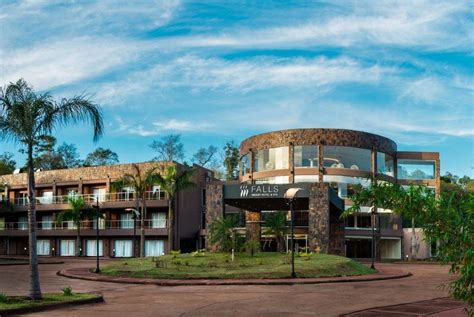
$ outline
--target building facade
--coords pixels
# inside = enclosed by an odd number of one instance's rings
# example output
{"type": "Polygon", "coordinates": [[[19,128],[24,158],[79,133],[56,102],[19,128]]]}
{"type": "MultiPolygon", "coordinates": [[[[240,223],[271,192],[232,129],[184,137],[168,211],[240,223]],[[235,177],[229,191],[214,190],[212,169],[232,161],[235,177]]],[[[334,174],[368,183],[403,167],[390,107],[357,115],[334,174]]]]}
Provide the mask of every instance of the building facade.
{"type": "MultiPolygon", "coordinates": [[[[76,252],[76,239],[77,229],[74,223],[69,221],[58,223],[55,218],[60,212],[69,208],[68,200],[72,197],[82,197],[92,207],[99,207],[100,219],[84,219],[80,225],[81,245],[81,254],[85,256],[96,256],[96,229],[99,225],[99,256],[126,257],[139,254],[140,226],[140,218],[135,224],[132,209],[139,209],[134,189],[129,187],[115,188],[114,182],[127,174],[135,174],[132,164],[119,164],[121,165],[78,168],[35,172],[36,186],[37,232],[38,254],[44,256],[74,256],[76,252]]],[[[26,255],[28,251],[27,184],[26,173],[0,176],[0,183],[5,185],[5,189],[0,195],[2,202],[0,209],[0,255],[26,255]]],[[[212,172],[195,164],[194,182],[196,186],[180,192],[175,202],[175,226],[174,230],[177,247],[185,251],[191,251],[199,247],[199,236],[203,211],[203,201],[202,190],[213,177],[212,172]]],[[[145,256],[157,256],[168,252],[167,237],[168,220],[167,215],[169,201],[168,196],[157,184],[148,188],[146,193],[145,256]]],[[[142,172],[157,165],[157,172],[172,163],[167,162],[137,163],[142,172]]],[[[190,167],[177,164],[178,172],[190,167]]]]}
{"type": "MultiPolygon", "coordinates": [[[[440,170],[439,153],[429,152],[399,152],[395,142],[379,135],[358,131],[339,129],[296,129],[271,132],[249,137],[242,142],[240,148],[240,183],[259,189],[255,185],[284,184],[300,184],[293,186],[298,187],[305,183],[311,184],[308,192],[309,202],[296,212],[295,218],[297,238],[300,246],[308,247],[312,252],[314,247],[321,248],[321,243],[326,244],[323,248],[330,251],[329,242],[320,241],[311,242],[321,234],[321,228],[334,226],[325,218],[335,218],[327,205],[320,204],[324,210],[312,210],[311,198],[314,192],[313,188],[331,188],[344,203],[345,210],[351,206],[349,196],[353,193],[356,183],[366,187],[373,181],[396,183],[403,185],[415,184],[426,185],[438,193],[440,188],[440,170]]],[[[390,211],[378,208],[377,225],[377,248],[379,257],[383,259],[399,259],[403,257],[403,233],[401,220],[390,211]]],[[[370,257],[371,249],[371,217],[367,206],[359,214],[346,218],[344,227],[345,251],[346,256],[361,258],[370,257]]],[[[264,224],[267,214],[275,210],[264,210],[257,201],[245,204],[247,222],[254,226],[258,225],[259,235],[263,244],[271,245],[272,237],[265,234],[264,224]]],[[[236,207],[235,201],[224,195],[223,199],[236,207]]],[[[329,228],[325,234],[330,235],[329,228]]],[[[268,202],[267,207],[273,206],[268,202]]],[[[267,202],[272,200],[268,197],[267,202]]]]}

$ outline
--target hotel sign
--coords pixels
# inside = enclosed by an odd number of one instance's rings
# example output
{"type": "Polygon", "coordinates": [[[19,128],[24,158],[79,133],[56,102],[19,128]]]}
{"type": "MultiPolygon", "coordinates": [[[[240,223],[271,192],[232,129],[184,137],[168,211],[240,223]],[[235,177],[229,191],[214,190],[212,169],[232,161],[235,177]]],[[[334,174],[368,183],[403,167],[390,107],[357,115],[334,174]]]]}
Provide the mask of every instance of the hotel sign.
{"type": "Polygon", "coordinates": [[[229,185],[224,185],[224,197],[227,199],[247,199],[270,198],[283,198],[285,193],[289,188],[293,187],[300,187],[304,189],[298,197],[304,198],[309,196],[309,186],[304,186],[307,184],[298,183],[297,186],[294,184],[251,184],[229,185]]]}
{"type": "Polygon", "coordinates": [[[271,185],[261,184],[259,185],[240,185],[240,197],[243,198],[252,198],[256,197],[260,198],[267,197],[279,197],[280,190],[280,186],[278,185],[271,185]]]}

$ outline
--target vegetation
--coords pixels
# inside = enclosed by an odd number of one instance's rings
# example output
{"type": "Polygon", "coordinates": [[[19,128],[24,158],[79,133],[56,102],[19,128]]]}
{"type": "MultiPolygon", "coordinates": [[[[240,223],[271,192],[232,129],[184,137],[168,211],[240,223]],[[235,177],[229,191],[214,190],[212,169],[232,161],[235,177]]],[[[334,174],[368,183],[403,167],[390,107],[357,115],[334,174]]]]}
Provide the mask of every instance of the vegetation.
{"type": "Polygon", "coordinates": [[[117,164],[119,161],[118,155],[114,152],[112,150],[100,147],[88,154],[84,162],[84,166],[100,166],[117,164]]]}
{"type": "Polygon", "coordinates": [[[234,250],[238,249],[236,242],[236,238],[235,228],[237,228],[239,224],[239,219],[238,215],[227,215],[227,216],[214,219],[209,225],[208,229],[209,233],[209,241],[211,244],[216,246],[218,250],[225,252],[230,252],[233,248],[234,250]]]}
{"type": "Polygon", "coordinates": [[[89,299],[94,298],[98,296],[97,294],[85,293],[81,294],[77,292],[67,296],[62,293],[53,293],[51,294],[45,294],[41,300],[32,300],[28,298],[0,296],[0,315],[4,310],[18,309],[29,308],[41,306],[49,304],[57,303],[72,302],[80,300],[89,299]]]}
{"type": "Polygon", "coordinates": [[[0,175],[12,174],[16,167],[16,162],[13,158],[14,156],[12,153],[8,152],[4,152],[0,157],[0,175]]]}
{"type": "Polygon", "coordinates": [[[164,169],[164,173],[156,175],[156,182],[160,185],[161,189],[165,191],[167,195],[169,203],[168,208],[168,244],[169,250],[175,249],[174,228],[174,221],[175,217],[174,213],[175,199],[177,197],[178,193],[190,187],[195,186],[195,183],[191,179],[193,178],[195,171],[194,169],[187,169],[181,172],[178,172],[176,164],[172,164],[164,169]]]}
{"type": "MultiPolygon", "coordinates": [[[[192,279],[263,278],[287,278],[290,274],[290,260],[287,254],[264,252],[257,253],[253,256],[247,253],[238,253],[233,262],[229,253],[202,253],[198,255],[190,254],[168,255],[159,257],[160,267],[150,258],[115,261],[101,270],[104,275],[143,278],[192,279]]],[[[375,271],[363,265],[348,258],[324,254],[312,254],[295,258],[295,267],[299,277],[320,277],[343,276],[361,275],[375,273],[375,271]]]]}
{"type": "Polygon", "coordinates": [[[184,159],[184,147],[181,141],[181,134],[170,134],[165,136],[164,136],[159,140],[155,140],[149,145],[151,149],[157,152],[157,156],[153,158],[153,161],[166,161],[171,162],[175,161],[180,162],[184,159]]]}
{"type": "Polygon", "coordinates": [[[287,217],[286,219],[287,213],[284,211],[278,211],[269,214],[265,222],[265,227],[267,227],[267,234],[271,234],[275,236],[276,241],[277,245],[277,252],[284,252],[284,235],[286,231],[287,225],[287,217]]]}
{"type": "Polygon", "coordinates": [[[113,184],[117,191],[121,191],[125,187],[130,187],[135,192],[136,208],[138,210],[140,204],[140,219],[141,223],[140,236],[140,257],[145,257],[145,230],[146,208],[146,192],[149,187],[158,183],[159,181],[159,173],[157,173],[157,167],[151,167],[143,172],[137,164],[132,164],[133,174],[124,174],[121,179],[118,180],[113,184]]]}
{"type": "Polygon", "coordinates": [[[38,270],[38,264],[36,238],[36,204],[34,166],[34,149],[41,137],[51,134],[55,128],[66,126],[71,123],[90,122],[93,128],[94,140],[98,140],[103,133],[103,120],[101,109],[83,96],[76,96],[70,99],[64,98],[57,103],[48,93],[38,95],[33,90],[24,80],[20,79],[15,83],[11,83],[4,88],[0,90],[0,137],[24,146],[25,153],[27,154],[28,220],[30,272],[31,279],[30,294],[31,299],[38,300],[42,298],[38,270]]]}
{"type": "Polygon", "coordinates": [[[239,156],[239,150],[237,146],[233,141],[230,142],[227,142],[224,148],[224,153],[225,157],[224,160],[224,164],[226,172],[226,179],[229,180],[234,180],[238,178],[239,156]]]}
{"type": "Polygon", "coordinates": [[[56,220],[57,223],[61,223],[65,221],[72,221],[77,230],[76,241],[76,256],[81,256],[81,237],[80,233],[81,227],[81,222],[87,219],[93,219],[96,215],[96,211],[88,206],[85,201],[83,197],[70,197],[68,201],[70,209],[62,211],[57,215],[56,220]]]}
{"type": "Polygon", "coordinates": [[[199,148],[192,158],[192,162],[199,165],[204,167],[208,166],[215,165],[215,159],[214,159],[218,151],[217,147],[216,147],[212,145],[206,148],[204,147],[199,148]]]}

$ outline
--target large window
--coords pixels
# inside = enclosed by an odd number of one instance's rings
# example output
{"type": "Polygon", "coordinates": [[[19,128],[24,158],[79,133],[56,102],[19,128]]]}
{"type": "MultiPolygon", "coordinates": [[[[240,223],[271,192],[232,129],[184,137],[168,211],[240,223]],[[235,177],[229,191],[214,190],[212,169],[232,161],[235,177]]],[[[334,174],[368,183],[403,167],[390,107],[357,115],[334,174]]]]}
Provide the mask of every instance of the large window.
{"type": "Polygon", "coordinates": [[[367,171],[371,171],[371,152],[370,150],[351,147],[339,146],[324,146],[323,150],[324,156],[324,167],[329,168],[336,168],[358,170],[367,171]]]}
{"type": "Polygon", "coordinates": [[[133,245],[132,240],[116,240],[114,244],[115,257],[131,257],[132,255],[133,245]]]}
{"type": "MultiPolygon", "coordinates": [[[[93,239],[95,240],[87,240],[86,245],[86,256],[97,256],[97,240],[93,239]]],[[[103,241],[101,240],[99,240],[99,256],[103,256],[103,241]]]]}
{"type": "Polygon", "coordinates": [[[250,168],[249,157],[246,153],[246,155],[243,155],[241,159],[242,169],[242,175],[250,173],[250,168]]]}
{"type": "Polygon", "coordinates": [[[166,228],[166,213],[162,212],[153,212],[155,213],[151,213],[151,228],[166,228]]]}
{"type": "Polygon", "coordinates": [[[295,175],[294,178],[294,182],[297,183],[302,183],[306,182],[310,183],[319,182],[319,176],[317,175],[295,175]]]}
{"type": "Polygon", "coordinates": [[[162,240],[145,240],[145,256],[160,256],[164,254],[164,241],[162,240]]]}
{"type": "Polygon", "coordinates": [[[38,239],[37,242],[37,255],[42,256],[49,256],[50,254],[51,247],[50,242],[50,240],[44,240],[38,239]]]}
{"type": "Polygon", "coordinates": [[[359,184],[364,187],[368,187],[370,184],[370,179],[358,177],[341,176],[335,175],[323,175],[323,181],[329,183],[332,188],[337,191],[339,198],[349,198],[355,191],[355,187],[359,184]]]}
{"type": "Polygon", "coordinates": [[[319,165],[318,162],[318,147],[315,145],[302,145],[300,146],[294,146],[294,166],[297,167],[316,167],[319,165]]]}
{"type": "Polygon", "coordinates": [[[28,218],[25,216],[20,216],[22,217],[18,217],[18,229],[21,230],[28,230],[28,218]]]}
{"type": "Polygon", "coordinates": [[[123,229],[130,229],[134,228],[134,222],[132,213],[122,213],[120,216],[120,228],[123,229]]]}
{"type": "Polygon", "coordinates": [[[421,180],[426,179],[435,179],[435,161],[400,159],[397,161],[398,175],[398,179],[417,179],[421,180]]]}
{"type": "Polygon", "coordinates": [[[377,165],[378,173],[380,173],[391,176],[394,176],[394,164],[393,157],[387,154],[381,152],[377,152],[377,165]]]}
{"type": "Polygon", "coordinates": [[[50,215],[46,215],[48,216],[42,216],[41,221],[42,219],[41,225],[41,229],[44,230],[50,230],[52,229],[53,221],[53,217],[50,215]]]}
{"type": "Polygon", "coordinates": [[[255,184],[285,184],[289,183],[289,177],[287,176],[275,176],[277,177],[272,177],[260,178],[255,180],[255,184]]]}
{"type": "Polygon", "coordinates": [[[74,240],[61,240],[60,243],[60,255],[63,256],[74,256],[75,254],[75,245],[76,241],[74,240]]]}
{"type": "Polygon", "coordinates": [[[254,155],[254,172],[270,170],[281,169],[288,169],[288,155],[289,157],[288,147],[277,147],[279,148],[274,148],[262,150],[257,151],[254,155]]]}

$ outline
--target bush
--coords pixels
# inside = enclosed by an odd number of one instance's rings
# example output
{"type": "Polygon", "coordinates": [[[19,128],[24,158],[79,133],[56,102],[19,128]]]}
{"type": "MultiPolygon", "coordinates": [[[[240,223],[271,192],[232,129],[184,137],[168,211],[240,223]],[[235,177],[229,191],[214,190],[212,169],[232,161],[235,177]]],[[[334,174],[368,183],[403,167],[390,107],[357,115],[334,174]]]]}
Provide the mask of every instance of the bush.
{"type": "Polygon", "coordinates": [[[252,240],[248,240],[245,244],[245,250],[250,253],[251,256],[254,256],[255,253],[259,251],[260,251],[260,246],[261,248],[260,242],[259,242],[252,240]]]}
{"type": "Polygon", "coordinates": [[[6,303],[8,302],[8,298],[6,294],[2,293],[0,293],[0,303],[6,303]]]}
{"type": "Polygon", "coordinates": [[[62,289],[63,295],[64,296],[71,296],[73,295],[72,288],[73,287],[69,286],[67,287],[66,287],[62,289]]]}
{"type": "Polygon", "coordinates": [[[180,250],[171,250],[170,253],[171,254],[173,258],[177,258],[178,255],[182,253],[181,252],[180,250]]]}

